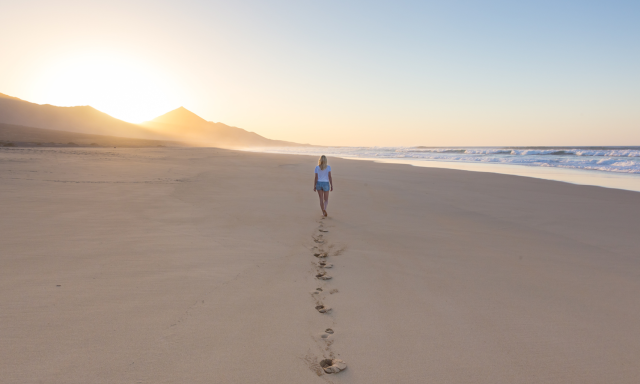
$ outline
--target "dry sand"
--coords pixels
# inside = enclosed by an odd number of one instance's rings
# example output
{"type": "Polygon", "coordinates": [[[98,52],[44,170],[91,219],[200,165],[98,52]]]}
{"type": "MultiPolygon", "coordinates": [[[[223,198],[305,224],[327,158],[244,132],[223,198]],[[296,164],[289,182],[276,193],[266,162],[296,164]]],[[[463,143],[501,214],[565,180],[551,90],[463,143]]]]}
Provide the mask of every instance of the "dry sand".
{"type": "Polygon", "coordinates": [[[2,383],[620,383],[640,383],[640,193],[503,175],[331,159],[336,189],[331,196],[329,218],[321,220],[316,195],[312,190],[314,157],[246,153],[213,149],[33,149],[0,149],[0,374],[2,383]],[[320,359],[331,357],[343,360],[349,368],[337,374],[318,376],[320,359]],[[327,252],[330,280],[319,280],[316,253],[327,252]],[[333,308],[327,313],[318,313],[317,304],[333,308]]]}

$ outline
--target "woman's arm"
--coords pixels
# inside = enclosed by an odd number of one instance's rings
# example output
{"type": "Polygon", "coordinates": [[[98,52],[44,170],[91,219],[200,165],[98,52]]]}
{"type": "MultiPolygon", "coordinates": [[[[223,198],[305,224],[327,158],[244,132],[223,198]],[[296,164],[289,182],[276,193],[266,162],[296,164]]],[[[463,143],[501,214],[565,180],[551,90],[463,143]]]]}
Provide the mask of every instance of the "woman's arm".
{"type": "Polygon", "coordinates": [[[318,178],[318,174],[316,172],[314,179],[314,183],[313,190],[315,193],[316,189],[316,186],[318,178]]]}
{"type": "MultiPolygon", "coordinates": [[[[328,174],[330,185],[331,186],[330,191],[333,191],[333,186],[331,172],[328,172],[328,174]]],[[[316,177],[317,179],[317,174],[316,177]]]]}

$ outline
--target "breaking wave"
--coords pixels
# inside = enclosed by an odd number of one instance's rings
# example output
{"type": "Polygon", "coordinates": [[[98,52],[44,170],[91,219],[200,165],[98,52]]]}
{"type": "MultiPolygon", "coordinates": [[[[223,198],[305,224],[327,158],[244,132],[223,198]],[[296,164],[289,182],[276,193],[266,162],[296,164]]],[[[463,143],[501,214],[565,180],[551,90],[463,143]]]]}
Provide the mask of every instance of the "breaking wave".
{"type": "Polygon", "coordinates": [[[316,155],[323,154],[344,157],[367,158],[405,159],[431,161],[441,161],[519,165],[541,167],[550,167],[633,174],[640,174],[640,147],[445,147],[431,147],[418,146],[414,147],[298,147],[264,148],[263,152],[271,152],[316,155]]]}

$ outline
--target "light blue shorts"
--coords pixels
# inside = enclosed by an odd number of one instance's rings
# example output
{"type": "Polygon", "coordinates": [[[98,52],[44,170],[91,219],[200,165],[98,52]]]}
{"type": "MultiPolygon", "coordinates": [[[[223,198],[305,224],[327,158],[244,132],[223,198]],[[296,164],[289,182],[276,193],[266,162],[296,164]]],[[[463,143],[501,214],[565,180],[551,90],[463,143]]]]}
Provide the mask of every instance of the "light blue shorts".
{"type": "Polygon", "coordinates": [[[317,182],[316,186],[316,190],[321,191],[319,190],[326,191],[330,191],[330,183],[328,182],[317,182]]]}

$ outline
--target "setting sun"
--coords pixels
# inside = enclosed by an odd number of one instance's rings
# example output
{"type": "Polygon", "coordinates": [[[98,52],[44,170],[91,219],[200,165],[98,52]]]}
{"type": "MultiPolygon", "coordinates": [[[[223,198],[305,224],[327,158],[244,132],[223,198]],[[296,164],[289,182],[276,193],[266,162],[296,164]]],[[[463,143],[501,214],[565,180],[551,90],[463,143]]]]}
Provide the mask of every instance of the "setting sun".
{"type": "Polygon", "coordinates": [[[138,123],[148,120],[180,105],[180,101],[168,77],[150,65],[133,59],[105,53],[99,54],[94,53],[64,57],[50,64],[38,80],[41,91],[40,97],[51,104],[63,106],[88,105],[127,122],[138,123]]]}

